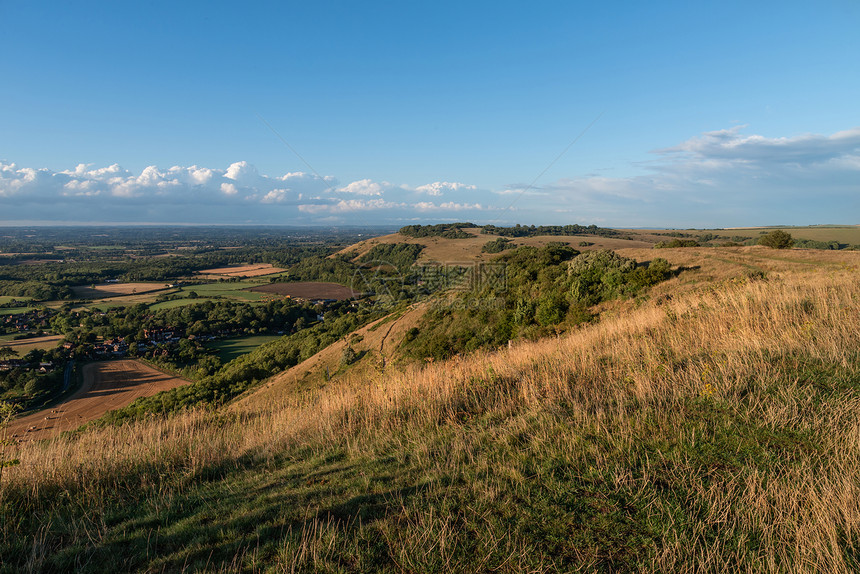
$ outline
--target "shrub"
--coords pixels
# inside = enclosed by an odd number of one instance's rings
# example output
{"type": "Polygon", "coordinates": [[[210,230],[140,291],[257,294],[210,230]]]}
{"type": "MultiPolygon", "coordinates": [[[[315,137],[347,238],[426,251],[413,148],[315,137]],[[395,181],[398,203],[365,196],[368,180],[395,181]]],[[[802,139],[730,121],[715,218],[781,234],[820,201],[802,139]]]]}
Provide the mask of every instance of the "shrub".
{"type": "Polygon", "coordinates": [[[759,238],[758,244],[773,248],[774,249],[782,249],[791,248],[794,243],[792,236],[787,232],[780,230],[775,230],[766,234],[759,238]]]}

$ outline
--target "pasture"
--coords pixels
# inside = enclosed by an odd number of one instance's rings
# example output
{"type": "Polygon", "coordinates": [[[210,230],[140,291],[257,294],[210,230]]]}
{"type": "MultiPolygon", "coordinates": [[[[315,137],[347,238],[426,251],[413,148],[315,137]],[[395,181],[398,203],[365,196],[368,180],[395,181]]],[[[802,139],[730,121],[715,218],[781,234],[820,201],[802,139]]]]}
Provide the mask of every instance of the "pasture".
{"type": "Polygon", "coordinates": [[[216,350],[222,363],[226,363],[242,355],[249,353],[261,345],[280,339],[282,335],[257,335],[255,336],[239,337],[210,342],[205,345],[208,348],[216,350]]]}

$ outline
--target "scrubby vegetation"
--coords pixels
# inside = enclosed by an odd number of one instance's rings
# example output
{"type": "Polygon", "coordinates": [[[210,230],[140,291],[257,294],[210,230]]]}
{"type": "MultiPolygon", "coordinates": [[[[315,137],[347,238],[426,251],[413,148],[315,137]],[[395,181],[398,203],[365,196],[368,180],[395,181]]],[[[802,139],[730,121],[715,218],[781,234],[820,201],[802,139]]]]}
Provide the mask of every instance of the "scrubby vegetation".
{"type": "Polygon", "coordinates": [[[590,235],[608,237],[617,237],[623,235],[614,229],[602,228],[595,225],[584,226],[576,224],[560,226],[554,225],[547,226],[543,225],[539,226],[523,226],[518,224],[511,227],[503,227],[492,225],[486,225],[482,227],[482,233],[498,235],[505,237],[531,237],[544,235],[551,236],[590,235]]]}
{"type": "Polygon", "coordinates": [[[491,254],[500,253],[506,250],[515,248],[515,244],[509,239],[502,237],[497,238],[497,239],[489,241],[482,246],[482,252],[491,254]]]}
{"type": "Polygon", "coordinates": [[[399,233],[407,236],[419,238],[424,237],[440,237],[450,239],[463,239],[472,237],[472,235],[462,230],[464,228],[471,228],[476,227],[473,223],[463,222],[456,223],[429,225],[411,225],[400,228],[399,233]]]}
{"type": "Polygon", "coordinates": [[[590,251],[581,254],[567,245],[553,243],[542,248],[522,247],[505,254],[490,270],[504,275],[488,277],[480,276],[481,267],[474,269],[470,288],[455,297],[439,301],[404,342],[403,351],[412,357],[440,359],[480,349],[494,348],[521,337],[534,338],[566,329],[591,319],[590,307],[609,298],[633,296],[643,288],[667,279],[672,273],[666,260],[657,259],[646,265],[637,265],[635,261],[621,257],[610,251],[590,251]]]}
{"type": "Polygon", "coordinates": [[[674,239],[670,241],[661,241],[654,245],[654,249],[667,248],[697,247],[702,246],[698,241],[691,239],[674,239]]]}

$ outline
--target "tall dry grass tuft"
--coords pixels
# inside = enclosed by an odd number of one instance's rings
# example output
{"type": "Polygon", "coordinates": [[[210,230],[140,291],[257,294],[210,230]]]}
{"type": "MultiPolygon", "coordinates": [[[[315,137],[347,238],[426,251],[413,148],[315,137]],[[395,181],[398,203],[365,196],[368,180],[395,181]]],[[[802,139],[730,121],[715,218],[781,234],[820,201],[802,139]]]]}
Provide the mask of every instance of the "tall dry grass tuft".
{"type": "MultiPolygon", "coordinates": [[[[860,547],[860,396],[853,392],[825,405],[808,393],[810,380],[822,375],[838,387],[840,377],[858,377],[860,317],[860,283],[853,271],[787,274],[778,280],[729,282],[678,297],[661,305],[651,303],[558,338],[518,344],[508,349],[387,373],[360,383],[283,396],[259,408],[217,412],[199,409],[165,419],[155,419],[19,447],[20,466],[9,469],[1,488],[22,506],[38,506],[61,492],[79,497],[81,506],[101,504],[113,490],[139,494],[157,501],[214,469],[298,454],[308,456],[334,448],[365,457],[394,448],[410,452],[414,466],[451,473],[467,466],[486,469],[527,490],[529,479],[504,460],[481,458],[480,441],[503,444],[525,434],[536,453],[576,460],[589,455],[612,474],[615,486],[647,497],[659,483],[689,494],[690,513],[682,518],[666,498],[654,497],[644,512],[648,521],[663,525],[649,571],[851,571],[860,547]],[[733,462],[709,467],[686,455],[717,437],[712,424],[689,423],[691,403],[736,425],[739,438],[754,426],[759,433],[789,428],[798,435],[797,444],[777,444],[784,456],[771,465],[743,466],[733,462]],[[527,425],[528,416],[554,412],[563,406],[565,427],[527,425]],[[824,438],[813,448],[804,447],[804,433],[824,438]],[[642,452],[644,442],[667,445],[665,450],[642,452]],[[444,435],[448,441],[443,449],[427,437],[444,435]],[[476,424],[489,419],[509,421],[501,426],[476,424]],[[629,466],[609,453],[623,453],[629,466]],[[807,368],[820,362],[828,372],[807,368]],[[595,442],[581,440],[586,432],[595,442]]],[[[450,517],[403,506],[399,520],[405,530],[387,529],[381,533],[400,567],[417,569],[416,556],[435,556],[432,566],[447,567],[458,536],[450,517]]],[[[283,569],[327,561],[339,527],[323,516],[281,551],[283,569]]],[[[511,540],[495,530],[513,569],[527,550],[522,540],[511,540]]],[[[725,443],[727,459],[744,461],[746,442],[725,443]]],[[[481,496],[497,497],[499,484],[488,478],[481,496]]],[[[762,435],[762,440],[784,440],[762,435]]]]}

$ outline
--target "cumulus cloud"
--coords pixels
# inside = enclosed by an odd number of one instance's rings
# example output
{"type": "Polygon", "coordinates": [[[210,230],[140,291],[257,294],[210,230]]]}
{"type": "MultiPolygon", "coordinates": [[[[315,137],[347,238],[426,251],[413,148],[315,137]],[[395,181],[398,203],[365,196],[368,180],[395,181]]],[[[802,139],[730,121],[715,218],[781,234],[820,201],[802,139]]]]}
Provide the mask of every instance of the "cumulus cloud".
{"type": "Polygon", "coordinates": [[[447,193],[454,192],[473,191],[477,190],[477,186],[454,182],[434,182],[432,183],[416,187],[416,191],[433,196],[441,196],[447,193]]]}
{"type": "Polygon", "coordinates": [[[362,180],[356,181],[336,190],[342,193],[347,193],[356,195],[375,196],[382,196],[385,187],[391,187],[387,182],[378,183],[368,179],[364,179],[362,180]]]}
{"type": "Polygon", "coordinates": [[[75,221],[192,223],[339,224],[373,225],[423,221],[471,220],[498,223],[601,223],[619,226],[736,226],[778,223],[855,223],[860,210],[860,127],[828,135],[810,134],[788,137],[746,135],[744,126],[702,133],[678,144],[651,152],[653,160],[633,165],[638,174],[627,177],[573,175],[537,185],[513,184],[494,190],[462,182],[438,181],[413,186],[363,178],[341,185],[335,177],[299,172],[267,176],[247,161],[238,161],[224,168],[192,166],[147,167],[136,174],[116,164],[100,167],[82,163],[69,170],[55,171],[0,161],[0,220],[8,224],[17,221],[75,221]]]}
{"type": "Polygon", "coordinates": [[[80,164],[71,169],[60,171],[22,167],[0,160],[0,220],[8,223],[17,220],[94,221],[129,222],[298,223],[314,223],[308,216],[318,215],[328,223],[340,216],[342,222],[361,224],[376,224],[383,220],[398,221],[415,213],[481,209],[480,203],[451,201],[433,203],[421,199],[429,194],[440,195],[442,191],[475,190],[475,186],[457,183],[437,182],[415,187],[363,179],[338,186],[337,178],[293,171],[275,176],[262,175],[255,166],[245,161],[234,162],[224,169],[195,166],[173,166],[165,170],[151,165],[136,174],[116,164],[105,167],[80,164]],[[363,214],[364,219],[353,221],[355,214],[363,214]]]}

